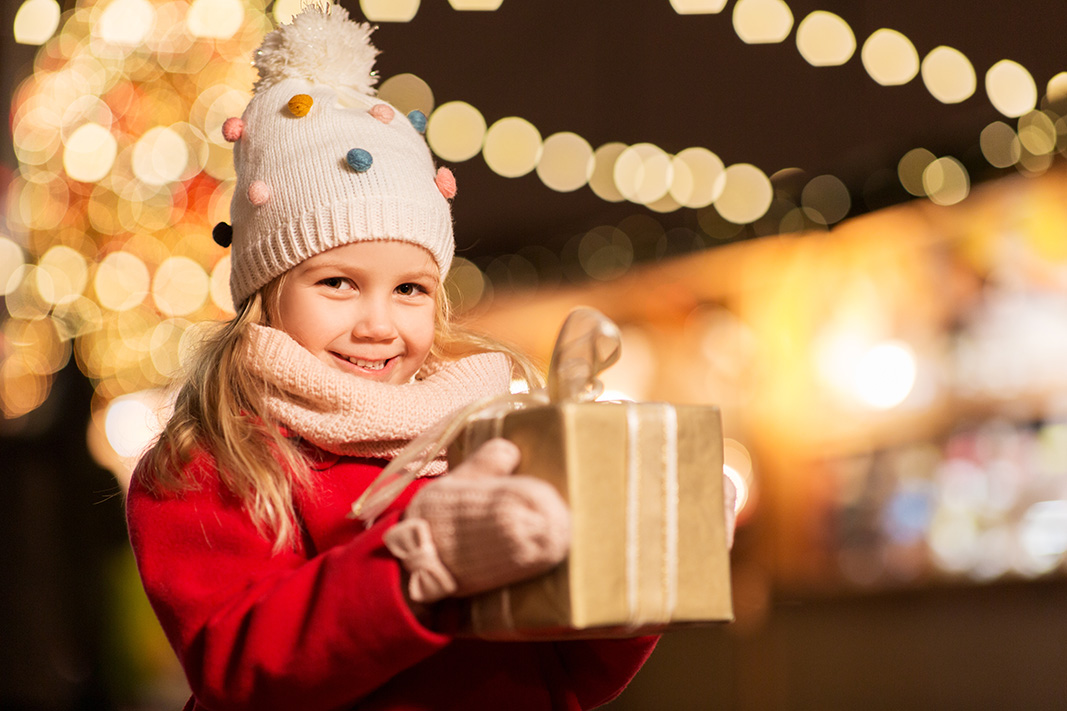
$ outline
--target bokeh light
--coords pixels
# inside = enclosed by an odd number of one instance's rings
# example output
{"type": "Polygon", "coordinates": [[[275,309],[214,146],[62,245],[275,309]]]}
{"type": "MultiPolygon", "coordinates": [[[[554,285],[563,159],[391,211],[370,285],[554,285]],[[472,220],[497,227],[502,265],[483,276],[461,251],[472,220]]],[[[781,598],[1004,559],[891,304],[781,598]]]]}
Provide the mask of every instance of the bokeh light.
{"type": "Polygon", "coordinates": [[[798,51],[808,63],[814,66],[837,66],[846,63],[854,54],[856,46],[855,36],[850,26],[838,15],[822,10],[809,13],[797,26],[796,41],[798,51]]]}
{"type": "Polygon", "coordinates": [[[582,137],[572,132],[559,132],[544,139],[542,154],[536,169],[538,176],[547,187],[558,192],[571,192],[583,187],[588,183],[594,168],[594,152],[589,143],[582,137]]]}
{"type": "Polygon", "coordinates": [[[929,164],[937,158],[931,152],[923,148],[915,148],[906,153],[898,163],[897,172],[901,184],[909,194],[922,197],[927,194],[923,182],[924,172],[929,164]]]}
{"type": "Polygon", "coordinates": [[[463,11],[496,11],[504,0],[448,0],[453,9],[463,11]]]}
{"type": "Polygon", "coordinates": [[[21,277],[26,260],[23,249],[13,241],[7,237],[0,235],[0,294],[5,296],[17,288],[19,279],[13,278],[17,275],[21,277]]]}
{"type": "Polygon", "coordinates": [[[999,168],[1009,168],[1017,163],[1021,155],[1021,145],[1017,135],[1012,127],[1001,121],[995,121],[984,128],[980,135],[980,145],[984,158],[993,166],[999,168]]]}
{"type": "Polygon", "coordinates": [[[716,14],[722,11],[726,4],[726,0],[670,0],[672,8],[679,14],[716,14]]]}
{"type": "Polygon", "coordinates": [[[629,201],[647,205],[663,198],[671,187],[673,172],[671,157],[659,147],[649,143],[641,143],[627,147],[616,159],[614,169],[614,181],[616,189],[629,201]]]}
{"type": "Polygon", "coordinates": [[[480,111],[466,102],[454,101],[440,105],[429,117],[426,132],[427,140],[433,152],[446,161],[461,162],[476,156],[482,149],[487,129],[486,122],[480,111]]]}
{"type": "Polygon", "coordinates": [[[141,44],[152,30],[155,19],[155,10],[150,0],[113,0],[104,6],[93,26],[93,32],[105,42],[122,47],[132,48],[141,44]]]}
{"type": "Polygon", "coordinates": [[[725,184],[723,192],[713,204],[716,211],[727,221],[737,224],[748,224],[754,222],[763,216],[769,208],[773,199],[773,187],[768,177],[758,168],[750,164],[735,164],[725,168],[725,184]]]}
{"type": "Polygon", "coordinates": [[[52,37],[59,25],[61,14],[61,8],[56,0],[25,0],[16,12],[13,24],[13,35],[16,43],[31,45],[41,45],[52,37]]]}
{"type": "Polygon", "coordinates": [[[520,177],[533,171],[541,157],[542,147],[541,133],[528,121],[519,117],[506,117],[497,121],[488,129],[482,153],[489,168],[502,177],[513,178],[520,177]]]}
{"type": "Polygon", "coordinates": [[[70,178],[77,181],[90,183],[98,181],[105,177],[111,169],[117,155],[118,147],[117,141],[107,128],[95,123],[86,123],[75,130],[67,140],[63,158],[64,170],[70,178]]]}
{"type": "Polygon", "coordinates": [[[171,316],[187,315],[199,309],[208,298],[210,289],[210,280],[204,269],[196,262],[186,257],[176,256],[167,259],[159,267],[152,281],[152,292],[157,308],[164,314],[171,316]]]}
{"type": "Polygon", "coordinates": [[[809,217],[815,221],[827,225],[834,224],[844,219],[848,214],[851,208],[851,199],[848,189],[840,179],[831,175],[822,175],[812,179],[804,187],[801,194],[801,204],[806,210],[809,217]]]}
{"type": "Polygon", "coordinates": [[[992,104],[1002,114],[1010,118],[1016,118],[1034,109],[1038,98],[1036,85],[1031,75],[1022,65],[1010,60],[1000,60],[987,71],[985,78],[985,90],[992,104]]]}
{"type": "Polygon", "coordinates": [[[113,311],[125,311],[141,304],[148,294],[150,282],[149,272],[143,261],[134,255],[123,251],[108,254],[98,265],[94,281],[94,286],[99,304],[113,311]]]}
{"type": "Polygon", "coordinates": [[[945,46],[939,46],[926,55],[921,64],[921,72],[924,83],[930,94],[943,103],[950,104],[962,102],[973,95],[977,85],[976,73],[970,61],[961,51],[945,46]]]}
{"type": "Polygon", "coordinates": [[[359,4],[363,15],[369,22],[409,22],[414,18],[418,11],[420,4],[419,0],[360,0],[359,4]]]}
{"type": "Polygon", "coordinates": [[[413,110],[418,110],[429,117],[434,111],[434,96],[431,88],[422,78],[410,73],[403,73],[392,76],[380,85],[378,91],[378,97],[392,105],[405,116],[413,110]]]}
{"type": "Polygon", "coordinates": [[[589,180],[589,185],[592,191],[601,199],[608,202],[623,202],[625,198],[615,185],[614,171],[617,159],[627,148],[626,144],[618,142],[612,142],[599,146],[594,153],[594,167],[589,180]]]}
{"type": "Polygon", "coordinates": [[[966,198],[970,191],[970,177],[965,167],[957,159],[950,157],[942,157],[931,162],[923,171],[922,180],[924,190],[932,202],[945,206],[957,204],[966,198]]]}
{"type": "Polygon", "coordinates": [[[189,7],[186,22],[190,34],[194,37],[222,40],[229,39],[240,30],[244,17],[244,5],[241,0],[194,0],[189,7]]]}
{"type": "Polygon", "coordinates": [[[672,158],[673,178],[670,188],[670,196],[682,206],[693,209],[706,207],[719,198],[725,188],[726,180],[725,167],[721,159],[713,152],[703,147],[691,147],[680,152],[672,158]]]}
{"type": "Polygon", "coordinates": [[[1031,111],[1019,117],[1018,126],[1018,138],[1022,147],[1035,156],[1039,156],[1051,154],[1056,150],[1058,135],[1056,127],[1052,117],[1047,113],[1039,111],[1031,111]]]}
{"type": "Polygon", "coordinates": [[[910,40],[900,32],[886,28],[881,28],[870,35],[864,43],[861,53],[861,60],[868,74],[879,84],[885,86],[896,86],[908,83],[918,74],[920,66],[918,53],[910,40]]]}
{"type": "Polygon", "coordinates": [[[734,7],[732,19],[735,32],[740,39],[747,44],[778,43],[784,41],[791,31],[793,24],[793,15],[788,5],[782,0],[738,0],[734,7]]]}
{"type": "Polygon", "coordinates": [[[902,403],[913,388],[916,379],[917,365],[914,353],[907,344],[896,340],[875,345],[860,357],[856,365],[854,376],[854,386],[858,397],[865,403],[877,409],[887,409],[902,403]]]}

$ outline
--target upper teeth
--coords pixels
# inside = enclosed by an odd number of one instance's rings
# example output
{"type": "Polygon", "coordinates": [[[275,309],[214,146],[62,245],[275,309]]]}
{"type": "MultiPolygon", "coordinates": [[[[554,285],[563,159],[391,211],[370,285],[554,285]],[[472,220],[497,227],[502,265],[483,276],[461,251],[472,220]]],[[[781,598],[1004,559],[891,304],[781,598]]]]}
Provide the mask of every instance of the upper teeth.
{"type": "Polygon", "coordinates": [[[384,368],[388,359],[384,360],[372,361],[363,360],[355,357],[351,357],[347,359],[355,365],[372,370],[378,370],[384,368]]]}

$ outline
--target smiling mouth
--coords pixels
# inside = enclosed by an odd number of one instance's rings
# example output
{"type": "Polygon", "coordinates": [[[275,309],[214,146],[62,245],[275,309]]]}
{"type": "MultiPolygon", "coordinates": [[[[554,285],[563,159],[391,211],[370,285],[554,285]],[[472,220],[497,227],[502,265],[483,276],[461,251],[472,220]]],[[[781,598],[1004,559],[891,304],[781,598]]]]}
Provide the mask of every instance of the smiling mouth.
{"type": "Polygon", "coordinates": [[[381,360],[366,360],[354,357],[340,356],[345,360],[359,367],[369,370],[383,370],[392,359],[392,358],[381,360]]]}

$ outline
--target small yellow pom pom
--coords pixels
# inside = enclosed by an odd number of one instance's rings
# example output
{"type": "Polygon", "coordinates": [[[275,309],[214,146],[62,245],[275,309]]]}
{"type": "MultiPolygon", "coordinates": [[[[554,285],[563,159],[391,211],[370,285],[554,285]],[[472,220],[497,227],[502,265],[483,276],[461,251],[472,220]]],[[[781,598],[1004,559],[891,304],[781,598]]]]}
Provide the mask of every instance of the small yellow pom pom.
{"type": "Polygon", "coordinates": [[[288,103],[288,109],[295,117],[302,117],[308,114],[313,104],[313,100],[311,96],[304,94],[299,94],[292,97],[288,103]]]}

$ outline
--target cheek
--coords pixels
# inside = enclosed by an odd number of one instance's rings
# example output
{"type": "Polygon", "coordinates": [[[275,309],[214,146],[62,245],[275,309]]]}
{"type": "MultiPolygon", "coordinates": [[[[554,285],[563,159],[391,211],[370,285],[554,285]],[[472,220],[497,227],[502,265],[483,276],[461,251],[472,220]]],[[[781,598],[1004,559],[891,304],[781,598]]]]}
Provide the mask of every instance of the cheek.
{"type": "Polygon", "coordinates": [[[412,346],[425,356],[429,351],[432,346],[435,333],[435,310],[432,308],[428,308],[419,312],[412,321],[409,328],[410,340],[412,346]]]}

